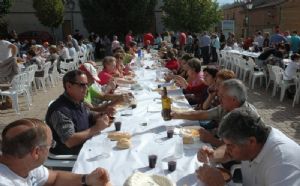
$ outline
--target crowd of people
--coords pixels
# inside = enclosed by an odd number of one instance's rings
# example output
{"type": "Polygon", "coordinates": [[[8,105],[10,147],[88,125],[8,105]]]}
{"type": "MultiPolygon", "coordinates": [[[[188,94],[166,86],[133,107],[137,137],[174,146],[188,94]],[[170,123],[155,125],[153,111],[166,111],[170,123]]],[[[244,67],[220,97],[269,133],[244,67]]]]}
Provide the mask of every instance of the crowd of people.
{"type": "MultiPolygon", "coordinates": [[[[119,85],[137,83],[134,79],[137,76],[132,69],[133,66],[142,66],[142,52],[150,52],[154,49],[158,49],[157,66],[165,67],[168,71],[164,77],[167,82],[172,81],[183,90],[184,95],[194,110],[186,112],[171,112],[172,119],[200,120],[200,139],[214,148],[202,147],[197,154],[198,160],[205,164],[195,171],[197,176],[204,184],[211,186],[225,185],[225,181],[220,171],[208,164],[211,162],[222,163],[224,167],[229,169],[232,164],[241,163],[242,181],[244,185],[300,185],[300,160],[298,156],[300,149],[299,145],[281,132],[265,123],[256,109],[247,99],[247,90],[243,82],[237,79],[233,71],[210,66],[211,61],[218,60],[217,51],[222,48],[237,46],[233,33],[225,40],[225,35],[211,34],[205,31],[199,39],[190,33],[178,32],[178,34],[166,32],[163,36],[149,33],[144,34],[142,48],[130,30],[125,37],[124,46],[115,35],[109,49],[109,55],[105,56],[102,61],[103,69],[98,70],[95,62],[91,60],[82,63],[77,70],[72,70],[65,73],[62,78],[64,91],[55,101],[50,104],[45,117],[45,123],[37,119],[27,118],[18,120],[7,125],[2,133],[0,164],[0,183],[6,185],[22,184],[28,185],[37,184],[62,185],[69,184],[80,185],[109,185],[109,174],[104,168],[99,168],[87,175],[81,175],[58,171],[49,170],[42,165],[49,152],[56,154],[78,154],[85,141],[96,135],[101,135],[101,131],[110,126],[118,104],[131,104],[134,100],[134,96],[130,93],[114,93],[119,85]],[[208,66],[202,69],[203,64],[208,66]]],[[[41,58],[66,60],[72,52],[61,43],[55,47],[55,55],[51,55],[50,49],[47,51],[48,44],[44,43],[42,47],[32,46],[27,53],[26,64],[37,64],[40,70],[44,67],[41,58]]],[[[17,47],[3,38],[0,42],[0,47],[6,47],[7,54],[0,59],[1,63],[12,60],[10,63],[17,64],[17,47]]],[[[67,39],[67,44],[76,55],[89,46],[93,47],[93,43],[85,44],[74,36],[69,35],[67,39]]],[[[280,48],[285,41],[276,36],[270,43],[277,42],[274,46],[280,48]]],[[[258,32],[259,42],[261,45],[261,33],[258,32]]],[[[299,59],[297,54],[293,54],[293,59],[299,59]]]]}

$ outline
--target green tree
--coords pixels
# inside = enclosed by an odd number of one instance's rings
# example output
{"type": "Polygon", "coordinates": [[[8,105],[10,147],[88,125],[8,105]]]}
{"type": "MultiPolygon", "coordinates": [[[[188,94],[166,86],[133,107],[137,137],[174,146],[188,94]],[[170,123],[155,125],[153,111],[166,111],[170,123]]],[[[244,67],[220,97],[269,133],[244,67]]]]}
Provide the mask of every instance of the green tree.
{"type": "Polygon", "coordinates": [[[7,26],[8,26],[7,22],[4,18],[4,16],[8,13],[10,6],[11,8],[12,2],[11,0],[2,0],[0,3],[0,34],[7,34],[7,26]]]}
{"type": "Polygon", "coordinates": [[[62,23],[63,22],[64,10],[64,5],[62,0],[33,0],[33,6],[36,11],[36,13],[35,13],[39,20],[42,25],[43,23],[43,25],[51,28],[53,36],[54,34],[54,28],[55,28],[59,27],[62,23]]]}
{"type": "Polygon", "coordinates": [[[221,17],[221,11],[219,8],[219,4],[214,0],[179,0],[181,1],[175,0],[163,0],[164,4],[162,7],[163,12],[163,16],[162,18],[164,23],[167,28],[173,30],[178,31],[182,30],[184,31],[197,32],[201,32],[207,30],[220,21],[221,17]]]}
{"type": "Polygon", "coordinates": [[[0,1],[0,17],[3,16],[8,13],[9,9],[11,6],[12,5],[12,1],[10,0],[4,0],[0,1]]]}
{"type": "Polygon", "coordinates": [[[91,31],[104,35],[111,35],[116,34],[120,36],[124,36],[129,30],[133,30],[134,33],[142,33],[150,30],[154,20],[154,10],[157,0],[79,0],[84,23],[88,31],[93,32],[91,31]]]}

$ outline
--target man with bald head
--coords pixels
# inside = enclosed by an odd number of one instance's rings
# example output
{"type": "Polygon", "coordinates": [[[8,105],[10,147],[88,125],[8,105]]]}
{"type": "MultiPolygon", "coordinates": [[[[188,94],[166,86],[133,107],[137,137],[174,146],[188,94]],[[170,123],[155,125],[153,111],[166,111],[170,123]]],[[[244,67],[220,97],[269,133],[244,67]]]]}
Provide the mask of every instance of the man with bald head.
{"type": "Polygon", "coordinates": [[[48,156],[49,148],[54,147],[55,143],[53,142],[51,130],[45,123],[37,119],[26,118],[18,120],[11,123],[5,127],[2,133],[2,142],[1,146],[2,154],[0,157],[0,180],[1,186],[20,185],[24,186],[41,185],[66,185],[68,184],[73,186],[88,185],[93,185],[106,186],[110,185],[109,180],[109,176],[106,170],[102,168],[98,168],[91,173],[87,175],[74,174],[69,172],[48,170],[47,168],[42,165],[48,156]]]}

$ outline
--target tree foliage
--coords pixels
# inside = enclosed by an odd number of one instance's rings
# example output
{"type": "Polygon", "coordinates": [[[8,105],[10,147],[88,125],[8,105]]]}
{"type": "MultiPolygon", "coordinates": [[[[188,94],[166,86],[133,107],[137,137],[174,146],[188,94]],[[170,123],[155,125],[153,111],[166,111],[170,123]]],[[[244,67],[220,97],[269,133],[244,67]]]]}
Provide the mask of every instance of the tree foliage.
{"type": "Polygon", "coordinates": [[[8,13],[10,6],[11,8],[12,2],[11,0],[2,0],[0,3],[0,17],[3,16],[8,13]]]}
{"type": "Polygon", "coordinates": [[[214,24],[219,22],[221,18],[221,11],[219,8],[219,4],[214,0],[179,0],[181,1],[175,0],[163,0],[164,4],[162,7],[163,12],[163,16],[162,18],[164,23],[166,27],[172,30],[179,31],[201,32],[207,30],[213,26],[214,24]]]}
{"type": "Polygon", "coordinates": [[[58,27],[62,24],[63,20],[64,12],[64,5],[62,1],[63,0],[33,0],[33,6],[36,11],[36,13],[35,13],[39,20],[41,24],[42,24],[53,29],[58,27]]]}
{"type": "Polygon", "coordinates": [[[122,37],[129,30],[133,30],[134,33],[142,33],[150,30],[154,20],[154,10],[157,0],[79,0],[84,23],[88,31],[93,32],[91,31],[104,35],[108,35],[117,34],[122,37]]]}

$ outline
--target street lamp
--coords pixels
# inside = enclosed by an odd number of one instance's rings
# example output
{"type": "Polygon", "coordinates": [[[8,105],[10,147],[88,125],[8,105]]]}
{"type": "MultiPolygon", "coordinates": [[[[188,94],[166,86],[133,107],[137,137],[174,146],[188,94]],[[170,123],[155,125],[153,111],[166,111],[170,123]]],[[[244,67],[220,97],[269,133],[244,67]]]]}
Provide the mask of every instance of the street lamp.
{"type": "Polygon", "coordinates": [[[245,4],[247,9],[247,38],[250,34],[250,21],[249,14],[250,10],[254,7],[253,6],[252,0],[245,0],[245,4]]]}
{"type": "Polygon", "coordinates": [[[72,33],[74,30],[73,31],[74,28],[74,19],[73,15],[75,7],[75,4],[74,0],[67,0],[66,3],[67,6],[70,11],[71,9],[71,27],[72,33]]]}

